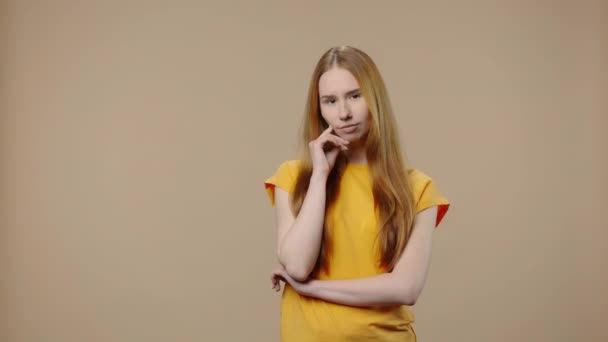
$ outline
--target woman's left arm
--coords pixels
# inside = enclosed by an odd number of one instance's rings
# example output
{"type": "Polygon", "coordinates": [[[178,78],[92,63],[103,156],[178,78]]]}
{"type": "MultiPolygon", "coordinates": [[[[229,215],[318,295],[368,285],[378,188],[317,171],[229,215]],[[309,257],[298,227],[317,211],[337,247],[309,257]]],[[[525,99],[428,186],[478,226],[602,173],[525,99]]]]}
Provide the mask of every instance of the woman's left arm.
{"type": "Polygon", "coordinates": [[[433,206],[422,211],[416,215],[413,225],[412,233],[404,251],[395,266],[392,272],[364,278],[343,280],[313,280],[306,282],[297,282],[279,268],[273,274],[273,283],[276,290],[276,277],[283,277],[299,294],[341,304],[353,306],[402,305],[414,305],[422,291],[430,265],[433,233],[437,216],[437,206],[433,206]]]}

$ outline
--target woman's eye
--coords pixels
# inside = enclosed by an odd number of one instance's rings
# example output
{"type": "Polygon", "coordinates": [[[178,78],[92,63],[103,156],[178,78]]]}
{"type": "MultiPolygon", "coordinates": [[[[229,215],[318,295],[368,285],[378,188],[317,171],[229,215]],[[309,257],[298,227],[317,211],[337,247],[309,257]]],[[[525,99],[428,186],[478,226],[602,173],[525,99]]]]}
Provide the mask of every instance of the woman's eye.
{"type": "Polygon", "coordinates": [[[328,104],[333,104],[335,103],[335,99],[329,99],[324,102],[328,104]]]}
{"type": "Polygon", "coordinates": [[[356,99],[360,97],[360,94],[354,94],[353,93],[352,98],[356,99]]]}

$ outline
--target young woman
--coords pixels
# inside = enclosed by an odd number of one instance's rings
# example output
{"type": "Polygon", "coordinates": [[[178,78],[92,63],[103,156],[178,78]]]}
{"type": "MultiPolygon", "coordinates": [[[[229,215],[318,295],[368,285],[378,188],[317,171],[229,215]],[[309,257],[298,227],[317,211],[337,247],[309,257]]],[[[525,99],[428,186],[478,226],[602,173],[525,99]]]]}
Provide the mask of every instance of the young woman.
{"type": "Polygon", "coordinates": [[[449,202],[437,189],[431,178],[420,171],[406,166],[402,155],[394,117],[385,85],[375,64],[367,54],[357,48],[341,46],[330,49],[320,58],[312,76],[305,112],[303,135],[304,150],[300,159],[284,161],[274,175],[264,182],[272,205],[276,209],[278,266],[271,274],[272,287],[279,292],[281,280],[286,283],[281,300],[281,342],[305,341],[417,341],[412,325],[415,319],[408,306],[415,304],[423,288],[429,267],[433,232],[448,210],[449,202]]]}

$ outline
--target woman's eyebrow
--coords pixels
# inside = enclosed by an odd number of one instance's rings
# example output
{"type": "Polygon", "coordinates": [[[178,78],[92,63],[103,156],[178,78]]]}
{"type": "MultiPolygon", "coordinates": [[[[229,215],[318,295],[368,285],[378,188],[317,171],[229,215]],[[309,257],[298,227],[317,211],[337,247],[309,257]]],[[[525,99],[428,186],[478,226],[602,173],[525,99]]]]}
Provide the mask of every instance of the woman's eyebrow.
{"type": "MultiPolygon", "coordinates": [[[[355,93],[361,92],[359,88],[357,88],[346,92],[345,94],[346,96],[351,95],[355,93]]],[[[331,98],[336,96],[334,95],[324,95],[320,97],[323,98],[331,98]]]]}

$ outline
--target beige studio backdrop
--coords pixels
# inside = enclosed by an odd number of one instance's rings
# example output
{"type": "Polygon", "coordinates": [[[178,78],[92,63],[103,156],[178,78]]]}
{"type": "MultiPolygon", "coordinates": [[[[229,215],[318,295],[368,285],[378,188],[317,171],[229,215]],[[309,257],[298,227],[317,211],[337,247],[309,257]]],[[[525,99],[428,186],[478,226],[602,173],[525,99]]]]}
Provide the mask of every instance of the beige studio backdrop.
{"type": "Polygon", "coordinates": [[[604,1],[543,1],[319,2],[91,1],[22,1],[1,1],[0,234],[0,342],[278,341],[279,295],[270,290],[269,273],[274,264],[274,217],[261,182],[285,159],[296,158],[297,135],[309,77],[316,60],[329,47],[343,44],[357,46],[371,55],[384,75],[395,110],[409,163],[430,175],[453,205],[435,235],[432,266],[423,295],[414,308],[419,341],[608,341],[608,262],[607,185],[608,3],[604,1]]]}

